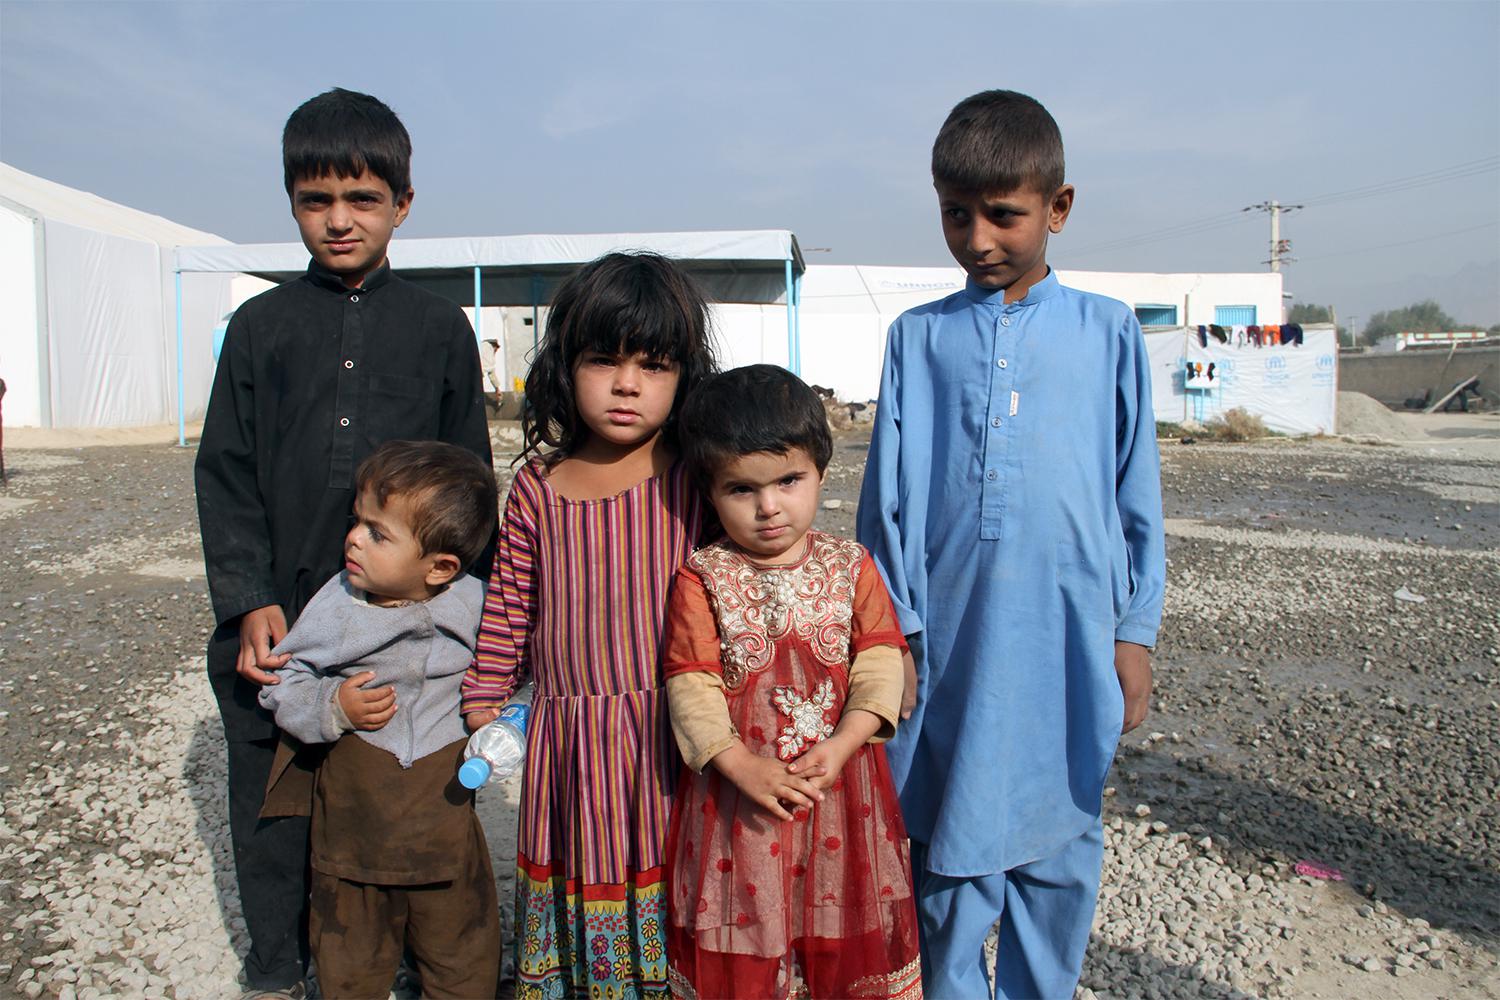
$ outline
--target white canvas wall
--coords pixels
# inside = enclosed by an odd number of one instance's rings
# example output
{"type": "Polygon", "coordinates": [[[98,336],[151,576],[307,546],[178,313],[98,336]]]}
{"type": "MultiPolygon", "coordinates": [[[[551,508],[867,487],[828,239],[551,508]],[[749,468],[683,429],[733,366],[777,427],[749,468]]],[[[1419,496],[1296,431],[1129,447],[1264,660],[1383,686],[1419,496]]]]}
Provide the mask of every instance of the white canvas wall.
{"type": "Polygon", "coordinates": [[[1335,330],[1331,325],[1307,326],[1302,346],[1261,347],[1222,345],[1210,337],[1206,348],[1200,345],[1195,333],[1179,330],[1145,335],[1151,362],[1153,406],[1158,421],[1180,422],[1187,418],[1206,422],[1230,409],[1241,408],[1261,417],[1270,430],[1290,434],[1334,434],[1338,355],[1335,330]],[[1205,392],[1191,392],[1184,387],[1184,365],[1189,360],[1216,363],[1221,388],[1205,392]]]}
{"type": "MultiPolygon", "coordinates": [[[[176,311],[173,252],[180,245],[223,242],[220,238],[0,164],[0,332],[0,374],[7,378],[6,424],[26,426],[123,426],[172,422],[177,418],[176,311]]],[[[229,274],[184,279],[185,402],[188,420],[203,415],[212,370],[212,329],[229,305],[229,274]]]]}
{"type": "Polygon", "coordinates": [[[35,426],[40,424],[42,415],[42,378],[38,355],[37,276],[34,258],[35,222],[32,218],[0,206],[0,376],[8,386],[2,405],[5,424],[16,426],[35,426]]]}

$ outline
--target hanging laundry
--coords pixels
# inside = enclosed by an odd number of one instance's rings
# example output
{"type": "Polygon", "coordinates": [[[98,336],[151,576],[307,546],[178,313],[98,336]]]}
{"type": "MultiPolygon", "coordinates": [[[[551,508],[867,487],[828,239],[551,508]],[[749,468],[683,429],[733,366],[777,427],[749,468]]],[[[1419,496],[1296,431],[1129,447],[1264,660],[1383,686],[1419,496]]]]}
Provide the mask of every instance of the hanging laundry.
{"type": "Polygon", "coordinates": [[[1282,343],[1301,347],[1304,341],[1304,332],[1301,324],[1284,324],[1281,329],[1282,331],[1282,343]]]}
{"type": "Polygon", "coordinates": [[[1228,335],[1224,327],[1215,324],[1209,326],[1209,332],[1220,344],[1227,344],[1228,340],[1228,335]]]}
{"type": "Polygon", "coordinates": [[[1246,325],[1235,325],[1231,327],[1231,333],[1233,344],[1236,348],[1242,348],[1246,345],[1247,339],[1247,329],[1246,325]]]}
{"type": "Polygon", "coordinates": [[[1258,347],[1262,346],[1262,328],[1258,325],[1250,325],[1246,327],[1247,338],[1253,346],[1258,347]]]}
{"type": "Polygon", "coordinates": [[[1281,327],[1278,325],[1267,325],[1263,327],[1263,333],[1267,340],[1268,346],[1279,346],[1281,343],[1281,327]]]}
{"type": "Polygon", "coordinates": [[[1202,325],[1197,325],[1196,330],[1197,336],[1201,347],[1207,347],[1207,331],[1206,327],[1202,325]]]}

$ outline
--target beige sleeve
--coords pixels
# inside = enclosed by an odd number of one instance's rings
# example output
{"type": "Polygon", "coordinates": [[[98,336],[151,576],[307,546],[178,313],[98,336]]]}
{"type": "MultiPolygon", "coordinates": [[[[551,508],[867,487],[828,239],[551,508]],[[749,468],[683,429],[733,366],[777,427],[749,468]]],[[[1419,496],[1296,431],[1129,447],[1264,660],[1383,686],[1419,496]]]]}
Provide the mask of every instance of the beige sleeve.
{"type": "Polygon", "coordinates": [[[689,671],[668,677],[666,683],[672,728],[682,756],[692,771],[701,773],[712,758],[737,742],[738,738],[730,719],[721,677],[708,671],[689,671]]]}
{"type": "Polygon", "coordinates": [[[851,665],[849,693],[844,706],[844,711],[860,709],[876,714],[882,721],[881,727],[871,739],[871,743],[885,742],[893,736],[898,722],[904,682],[901,651],[893,645],[876,645],[866,649],[856,655],[851,665]]]}

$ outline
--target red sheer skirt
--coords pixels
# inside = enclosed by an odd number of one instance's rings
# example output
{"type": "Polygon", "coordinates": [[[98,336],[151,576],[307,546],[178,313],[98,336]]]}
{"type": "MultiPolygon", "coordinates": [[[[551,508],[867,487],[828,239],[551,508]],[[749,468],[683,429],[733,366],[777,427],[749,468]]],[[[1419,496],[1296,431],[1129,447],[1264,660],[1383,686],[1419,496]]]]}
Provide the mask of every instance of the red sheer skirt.
{"type": "MultiPolygon", "coordinates": [[[[851,757],[821,803],[782,822],[759,808],[710,766],[700,776],[684,770],[672,816],[667,852],[669,916],[667,934],[670,982],[675,996],[698,998],[876,997],[909,998],[921,996],[917,928],[906,836],[883,748],[867,744],[851,757]]],[[[806,650],[778,649],[770,667],[729,695],[731,717],[750,751],[777,758],[778,736],[786,731],[790,719],[774,707],[773,690],[789,683],[804,697],[824,678],[833,679],[834,703],[826,713],[830,723],[836,721],[846,693],[847,677],[818,663],[806,650]]]]}

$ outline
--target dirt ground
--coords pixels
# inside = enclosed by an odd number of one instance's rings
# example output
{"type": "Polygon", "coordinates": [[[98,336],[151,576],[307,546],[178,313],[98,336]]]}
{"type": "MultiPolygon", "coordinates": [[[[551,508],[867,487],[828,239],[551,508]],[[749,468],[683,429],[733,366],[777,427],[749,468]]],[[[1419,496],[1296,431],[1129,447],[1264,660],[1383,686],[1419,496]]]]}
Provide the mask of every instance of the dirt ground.
{"type": "MultiPolygon", "coordinates": [[[[1500,996],[1500,618],[1500,416],[1401,417],[1411,433],[1400,444],[1327,439],[1161,446],[1169,540],[1169,590],[1151,719],[1123,741],[1106,799],[1110,854],[1083,987],[1099,996],[1500,996]],[[1297,876],[1295,863],[1314,860],[1343,874],[1339,882],[1297,876]]],[[[223,744],[200,671],[210,620],[192,493],[192,448],[175,447],[175,427],[119,434],[5,431],[8,486],[0,491],[0,691],[0,995],[200,995],[233,992],[234,949],[244,941],[220,823],[223,744]],[[146,916],[152,894],[172,895],[174,912],[146,916]],[[128,891],[101,890],[119,862],[128,891]]],[[[839,436],[818,526],[850,536],[868,436],[856,430],[839,436]]],[[[487,789],[480,802],[504,893],[509,887],[516,788],[487,789]]],[[[514,428],[498,426],[497,459],[514,443],[514,428]]]]}

